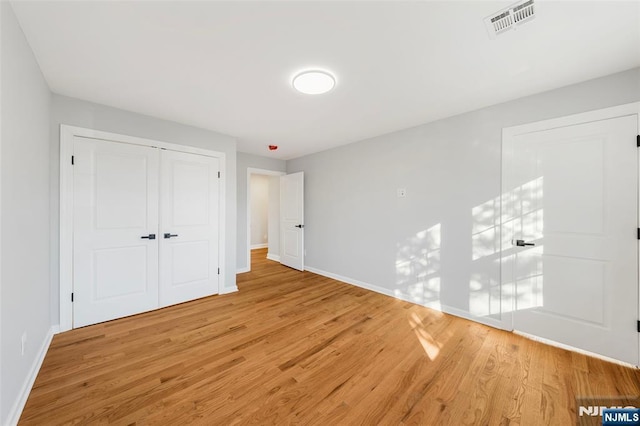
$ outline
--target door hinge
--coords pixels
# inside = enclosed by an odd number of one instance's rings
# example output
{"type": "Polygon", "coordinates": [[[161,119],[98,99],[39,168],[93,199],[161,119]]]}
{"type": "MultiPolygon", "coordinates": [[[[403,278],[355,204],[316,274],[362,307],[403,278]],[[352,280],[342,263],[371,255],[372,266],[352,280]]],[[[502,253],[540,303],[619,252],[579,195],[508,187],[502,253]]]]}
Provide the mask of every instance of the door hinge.
{"type": "Polygon", "coordinates": [[[640,319],[637,323],[637,330],[640,334],[640,319]]]}
{"type": "Polygon", "coordinates": [[[218,172],[218,178],[222,177],[221,176],[221,172],[219,170],[218,172]]]}
{"type": "Polygon", "coordinates": [[[71,159],[71,164],[74,165],[74,157],[72,154],[71,159]]]}
{"type": "Polygon", "coordinates": [[[640,240],[640,228],[638,228],[637,231],[637,239],[640,240]]]}
{"type": "Polygon", "coordinates": [[[218,275],[220,275],[220,268],[218,268],[218,275]]]}
{"type": "Polygon", "coordinates": [[[71,302],[74,302],[74,294],[72,291],[71,296],[71,302]]]}
{"type": "Polygon", "coordinates": [[[640,147],[640,135],[637,135],[637,147],[640,147]]]}

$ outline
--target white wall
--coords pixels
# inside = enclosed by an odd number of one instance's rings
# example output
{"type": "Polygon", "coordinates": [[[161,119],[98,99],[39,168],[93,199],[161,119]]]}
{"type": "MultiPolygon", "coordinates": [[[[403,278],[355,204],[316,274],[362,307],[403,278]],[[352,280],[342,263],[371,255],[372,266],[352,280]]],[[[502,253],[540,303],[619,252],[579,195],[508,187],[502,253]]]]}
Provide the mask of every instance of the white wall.
{"type": "Polygon", "coordinates": [[[0,313],[0,424],[9,424],[20,408],[16,406],[34,367],[38,361],[40,351],[50,332],[50,245],[49,200],[50,194],[49,171],[49,127],[51,94],[37,63],[8,2],[2,1],[0,5],[1,25],[1,68],[0,73],[1,121],[1,195],[2,215],[0,225],[1,232],[0,313]],[[21,357],[21,338],[24,332],[28,335],[25,354],[21,357]]]}
{"type": "Polygon", "coordinates": [[[286,162],[282,160],[238,152],[237,155],[237,253],[236,257],[237,261],[237,271],[246,271],[249,267],[247,256],[247,231],[247,169],[252,168],[281,172],[286,171],[286,162]]]}
{"type": "Polygon", "coordinates": [[[250,182],[251,204],[251,212],[250,225],[251,223],[250,241],[251,247],[267,245],[268,239],[268,228],[269,182],[268,176],[264,175],[252,174],[250,182]]]}
{"type": "Polygon", "coordinates": [[[57,324],[59,320],[59,282],[58,278],[59,268],[59,255],[58,251],[59,237],[59,159],[60,149],[59,126],[65,124],[109,132],[145,138],[165,142],[190,146],[222,152],[226,153],[226,220],[225,275],[224,291],[235,290],[236,246],[236,142],[234,138],[211,131],[134,113],[77,99],[62,96],[54,94],[52,100],[52,111],[50,131],[51,147],[50,174],[51,196],[51,249],[52,289],[51,293],[52,319],[57,324]]]}
{"type": "Polygon", "coordinates": [[[500,194],[501,128],[640,100],[640,68],[625,72],[505,103],[296,159],[287,162],[287,173],[305,171],[305,228],[306,266],[343,277],[393,295],[460,315],[491,323],[501,318],[499,311],[489,312],[487,298],[500,282],[499,253],[486,248],[498,244],[499,234],[482,242],[483,256],[473,256],[480,242],[476,234],[480,224],[479,209],[490,215],[485,220],[497,222],[497,212],[489,207],[500,194]],[[397,198],[397,188],[406,188],[407,198],[397,198]]]}

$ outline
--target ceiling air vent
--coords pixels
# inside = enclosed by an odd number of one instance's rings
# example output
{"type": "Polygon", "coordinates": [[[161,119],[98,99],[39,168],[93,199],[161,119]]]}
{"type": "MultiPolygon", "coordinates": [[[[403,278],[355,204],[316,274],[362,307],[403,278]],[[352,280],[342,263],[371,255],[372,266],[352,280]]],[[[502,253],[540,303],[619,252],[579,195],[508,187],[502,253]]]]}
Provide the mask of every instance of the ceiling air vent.
{"type": "Polygon", "coordinates": [[[495,38],[496,36],[525,23],[529,21],[535,17],[534,0],[528,0],[519,2],[495,13],[488,17],[484,20],[488,33],[491,38],[495,38]]]}

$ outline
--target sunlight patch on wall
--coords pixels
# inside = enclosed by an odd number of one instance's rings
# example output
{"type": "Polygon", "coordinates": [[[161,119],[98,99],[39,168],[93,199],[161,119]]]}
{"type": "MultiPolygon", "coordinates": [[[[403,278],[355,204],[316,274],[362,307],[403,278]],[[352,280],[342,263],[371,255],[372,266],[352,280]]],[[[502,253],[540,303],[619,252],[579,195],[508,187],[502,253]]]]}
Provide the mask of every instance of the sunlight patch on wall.
{"type": "Polygon", "coordinates": [[[501,312],[501,300],[500,283],[498,279],[492,279],[488,274],[478,273],[473,273],[470,278],[469,291],[469,312],[474,315],[481,316],[486,316],[499,315],[501,312]]]}
{"type": "Polygon", "coordinates": [[[441,309],[440,297],[441,243],[441,225],[437,224],[427,229],[422,230],[398,245],[396,264],[396,288],[394,292],[396,297],[407,299],[411,301],[437,310],[441,309]]]}
{"type": "Polygon", "coordinates": [[[503,195],[502,214],[502,235],[501,242],[503,250],[502,272],[503,280],[502,290],[503,294],[502,312],[537,308],[544,305],[543,279],[544,231],[544,177],[538,177],[512,189],[503,195]],[[513,244],[518,239],[537,242],[535,246],[518,247],[513,244]]]}
{"type": "Polygon", "coordinates": [[[500,265],[500,197],[498,196],[472,208],[472,234],[471,238],[472,258],[474,265],[469,281],[469,312],[474,315],[486,317],[493,316],[500,320],[501,310],[501,295],[499,279],[492,278],[490,271],[499,269],[500,265]]]}
{"type": "Polygon", "coordinates": [[[472,209],[472,216],[473,220],[472,231],[472,260],[476,260],[488,256],[498,253],[500,248],[499,241],[499,219],[500,197],[495,198],[477,206],[472,209]]]}
{"type": "Polygon", "coordinates": [[[543,192],[544,178],[540,177],[529,181],[472,208],[472,261],[478,265],[471,274],[469,282],[469,312],[474,315],[499,317],[503,313],[519,309],[530,309],[543,305],[543,275],[542,266],[544,226],[543,192]],[[502,286],[499,279],[492,279],[488,273],[478,272],[487,267],[485,262],[490,262],[501,269],[503,280],[502,286]],[[517,239],[536,241],[536,246],[516,247],[513,242],[517,239]]]}

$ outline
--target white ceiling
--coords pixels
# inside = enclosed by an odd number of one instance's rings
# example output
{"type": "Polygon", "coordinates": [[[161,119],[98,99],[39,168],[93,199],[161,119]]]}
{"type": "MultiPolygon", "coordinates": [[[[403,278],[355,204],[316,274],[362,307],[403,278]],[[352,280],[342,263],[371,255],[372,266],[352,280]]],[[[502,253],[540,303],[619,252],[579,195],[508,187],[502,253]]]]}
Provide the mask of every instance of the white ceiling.
{"type": "Polygon", "coordinates": [[[238,138],[238,151],[288,159],[546,90],[640,66],[640,1],[538,1],[535,20],[492,41],[487,35],[482,19],[513,2],[509,1],[393,1],[379,2],[357,1],[245,1],[99,2],[19,1],[11,4],[53,92],[221,132],[238,138]],[[337,79],[336,89],[319,97],[299,94],[291,88],[291,77],[302,69],[317,67],[333,71],[337,79]],[[281,146],[277,152],[268,152],[269,143],[281,146]]]}

